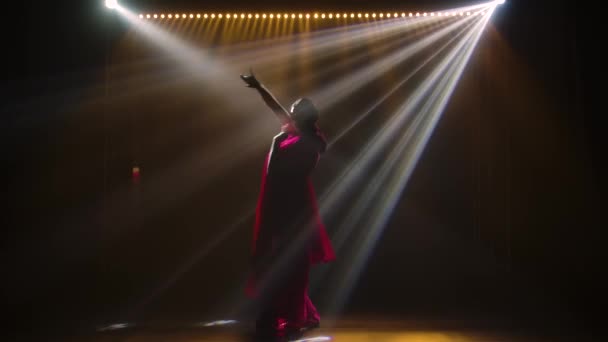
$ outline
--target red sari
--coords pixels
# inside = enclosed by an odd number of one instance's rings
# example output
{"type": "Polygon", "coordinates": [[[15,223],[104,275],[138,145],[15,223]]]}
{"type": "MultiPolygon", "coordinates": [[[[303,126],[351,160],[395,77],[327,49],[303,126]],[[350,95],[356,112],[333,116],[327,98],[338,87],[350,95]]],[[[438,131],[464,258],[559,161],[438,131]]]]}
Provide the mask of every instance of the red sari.
{"type": "Polygon", "coordinates": [[[263,314],[267,320],[282,322],[295,326],[302,326],[311,321],[319,321],[319,316],[308,295],[308,273],[313,264],[324,263],[334,260],[335,256],[328,236],[319,214],[316,197],[310,176],[324,147],[324,141],[316,135],[291,135],[283,134],[275,138],[271,151],[267,156],[262,177],[260,194],[257,205],[252,247],[254,266],[247,287],[247,294],[252,297],[265,296],[263,314]]]}

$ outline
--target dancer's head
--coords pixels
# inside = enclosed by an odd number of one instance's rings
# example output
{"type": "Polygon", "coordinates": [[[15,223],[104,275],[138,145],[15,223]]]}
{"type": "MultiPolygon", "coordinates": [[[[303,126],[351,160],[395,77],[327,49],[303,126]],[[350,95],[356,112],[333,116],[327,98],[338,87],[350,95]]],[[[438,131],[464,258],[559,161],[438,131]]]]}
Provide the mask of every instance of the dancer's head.
{"type": "Polygon", "coordinates": [[[308,98],[300,98],[294,102],[291,106],[290,111],[290,117],[292,118],[299,130],[304,131],[315,132],[317,129],[316,123],[317,123],[319,116],[318,110],[308,98]]]}

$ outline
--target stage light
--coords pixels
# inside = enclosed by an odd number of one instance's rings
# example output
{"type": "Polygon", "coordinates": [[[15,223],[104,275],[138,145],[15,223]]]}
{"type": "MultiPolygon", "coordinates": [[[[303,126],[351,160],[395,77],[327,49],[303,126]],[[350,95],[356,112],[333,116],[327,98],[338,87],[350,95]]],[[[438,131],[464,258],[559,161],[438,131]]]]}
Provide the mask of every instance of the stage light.
{"type": "Polygon", "coordinates": [[[263,20],[264,19],[268,16],[264,13],[263,15],[262,15],[263,20]]]}
{"type": "Polygon", "coordinates": [[[411,11],[409,14],[409,17],[412,17],[413,15],[411,11]]]}
{"type": "Polygon", "coordinates": [[[188,16],[192,19],[194,16],[195,15],[191,14],[188,16]]]}
{"type": "Polygon", "coordinates": [[[358,13],[357,17],[360,18],[362,17],[362,14],[360,13],[358,13]]]}
{"type": "Polygon", "coordinates": [[[150,14],[146,14],[146,19],[150,19],[150,14]]]}
{"type": "Polygon", "coordinates": [[[160,17],[162,18],[160,19],[162,19],[166,18],[165,17],[164,13],[163,15],[162,13],[160,17]]]}
{"type": "Polygon", "coordinates": [[[175,14],[174,16],[176,20],[177,19],[180,17],[179,14],[175,14]]]}
{"type": "Polygon", "coordinates": [[[228,14],[226,15],[227,19],[230,19],[232,17],[230,16],[232,15],[228,14]]]}
{"type": "Polygon", "coordinates": [[[218,18],[221,19],[222,19],[223,15],[220,13],[219,15],[218,13],[218,18]]]}
{"type": "Polygon", "coordinates": [[[215,18],[215,14],[211,14],[211,17],[212,19],[215,18]]]}
{"type": "Polygon", "coordinates": [[[432,17],[436,16],[435,15],[435,13],[433,12],[429,15],[432,17]]]}
{"type": "Polygon", "coordinates": [[[256,13],[255,16],[256,20],[257,19],[259,18],[259,14],[256,13]]]}
{"type": "Polygon", "coordinates": [[[418,11],[416,14],[416,17],[419,17],[420,15],[420,14],[418,11]]]}
{"type": "Polygon", "coordinates": [[[270,19],[271,17],[271,19],[275,16],[271,13],[269,16],[270,19]]]}
{"type": "Polygon", "coordinates": [[[426,11],[425,13],[424,11],[423,16],[426,17],[427,15],[426,11]]]}
{"type": "Polygon", "coordinates": [[[247,16],[248,19],[251,19],[252,18],[252,14],[250,12],[247,16]]]}
{"type": "Polygon", "coordinates": [[[365,13],[365,18],[369,18],[369,13],[365,13]]]}
{"type": "Polygon", "coordinates": [[[373,13],[372,16],[374,18],[376,18],[376,13],[373,13]]]}
{"type": "Polygon", "coordinates": [[[105,6],[110,9],[114,9],[119,6],[118,5],[117,0],[105,0],[105,6]]]}
{"type": "Polygon", "coordinates": [[[333,19],[333,14],[331,13],[328,15],[329,19],[333,19]]]}
{"type": "Polygon", "coordinates": [[[324,12],[321,16],[322,19],[325,19],[325,15],[324,12]]]}
{"type": "Polygon", "coordinates": [[[495,0],[495,2],[497,5],[501,5],[505,3],[505,0],[495,0]]]}
{"type": "Polygon", "coordinates": [[[236,19],[238,16],[235,12],[233,15],[233,19],[234,17],[236,19]]]}
{"type": "Polygon", "coordinates": [[[310,14],[306,14],[306,18],[309,19],[310,18],[310,14]]]}
{"type": "Polygon", "coordinates": [[[318,14],[316,12],[314,15],[315,20],[316,19],[318,18],[318,14]]]}
{"type": "Polygon", "coordinates": [[[159,17],[157,16],[159,15],[155,14],[153,16],[155,19],[159,17]]]}
{"type": "Polygon", "coordinates": [[[198,14],[196,15],[197,19],[200,19],[201,18],[201,14],[196,13],[198,14]]]}
{"type": "Polygon", "coordinates": [[[347,13],[343,13],[343,18],[347,18],[347,13]]]}
{"type": "Polygon", "coordinates": [[[466,12],[466,15],[469,16],[472,14],[470,12],[466,12]]]}
{"type": "Polygon", "coordinates": [[[350,18],[354,18],[355,16],[354,12],[353,14],[352,12],[350,15],[350,18]]]}
{"type": "Polygon", "coordinates": [[[294,14],[292,14],[291,17],[293,19],[295,19],[296,15],[294,14]]]}
{"type": "Polygon", "coordinates": [[[462,12],[460,12],[459,15],[462,16],[465,14],[462,12]]]}
{"type": "Polygon", "coordinates": [[[245,18],[245,14],[241,14],[241,19],[244,19],[245,18]]]}
{"type": "Polygon", "coordinates": [[[303,18],[303,14],[299,13],[301,14],[298,14],[298,18],[301,18],[299,19],[303,18]]]}
{"type": "Polygon", "coordinates": [[[380,13],[379,16],[381,18],[383,18],[384,14],[382,13],[380,13]]]}
{"type": "Polygon", "coordinates": [[[398,13],[396,11],[393,16],[393,17],[397,18],[395,17],[398,17],[398,13]]]}
{"type": "Polygon", "coordinates": [[[204,19],[207,19],[208,18],[208,14],[206,12],[203,16],[204,19]]]}

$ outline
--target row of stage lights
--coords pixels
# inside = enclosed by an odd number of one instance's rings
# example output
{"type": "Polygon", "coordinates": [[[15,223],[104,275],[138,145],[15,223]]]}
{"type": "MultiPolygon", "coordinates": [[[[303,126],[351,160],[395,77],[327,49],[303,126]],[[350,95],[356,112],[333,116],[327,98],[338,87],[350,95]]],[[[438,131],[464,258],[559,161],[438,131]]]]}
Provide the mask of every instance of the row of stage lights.
{"type": "Polygon", "coordinates": [[[244,18],[252,19],[267,18],[272,19],[276,18],[293,19],[300,19],[307,18],[321,19],[360,18],[384,18],[429,17],[440,17],[481,15],[485,15],[485,11],[480,11],[472,12],[469,11],[465,12],[424,12],[422,13],[418,12],[414,13],[410,12],[407,14],[403,12],[399,13],[349,13],[338,13],[334,14],[316,13],[312,14],[308,13],[290,14],[268,14],[250,13],[232,14],[228,13],[224,14],[221,13],[217,14],[214,13],[210,14],[206,13],[202,14],[166,14],[139,14],[139,19],[184,19],[188,18],[193,19],[210,19],[221,18],[232,19],[244,18]]]}

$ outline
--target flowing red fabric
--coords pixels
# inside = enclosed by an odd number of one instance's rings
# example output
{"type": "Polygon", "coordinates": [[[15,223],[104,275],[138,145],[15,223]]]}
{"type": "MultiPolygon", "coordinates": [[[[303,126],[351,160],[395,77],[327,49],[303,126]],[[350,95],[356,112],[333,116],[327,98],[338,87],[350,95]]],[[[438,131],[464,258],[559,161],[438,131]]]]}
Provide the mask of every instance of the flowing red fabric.
{"type": "MultiPolygon", "coordinates": [[[[302,272],[307,272],[310,265],[329,262],[336,258],[329,238],[319,213],[316,196],[310,177],[320,155],[320,148],[319,141],[313,137],[290,135],[275,146],[267,156],[264,165],[253,233],[252,253],[254,260],[269,256],[274,259],[283,257],[282,253],[277,251],[277,245],[282,246],[278,250],[289,250],[295,248],[302,251],[302,257],[298,257],[295,263],[300,264],[304,261],[308,266],[302,268],[302,272]],[[298,237],[303,235],[307,237],[303,239],[303,246],[293,247],[298,237]]],[[[257,295],[256,287],[260,274],[254,269],[247,284],[247,294],[253,298],[257,295]]]]}

